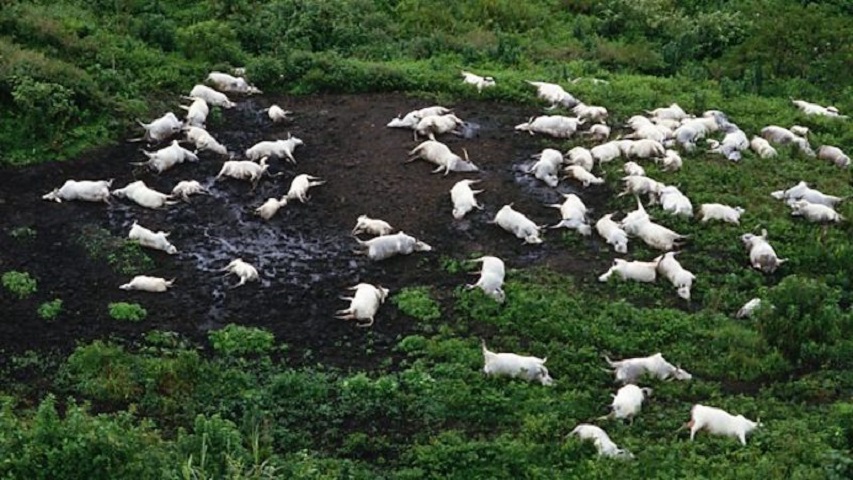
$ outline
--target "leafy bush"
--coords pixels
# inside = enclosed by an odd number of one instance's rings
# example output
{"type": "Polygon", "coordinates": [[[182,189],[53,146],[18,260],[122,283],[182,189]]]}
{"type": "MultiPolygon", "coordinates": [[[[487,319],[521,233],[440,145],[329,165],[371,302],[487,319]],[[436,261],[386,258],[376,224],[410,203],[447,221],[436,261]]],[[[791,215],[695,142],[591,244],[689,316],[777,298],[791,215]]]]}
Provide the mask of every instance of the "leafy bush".
{"type": "Polygon", "coordinates": [[[144,320],[147,315],[147,311],[140,305],[135,303],[119,302],[115,302],[108,305],[109,315],[114,319],[123,321],[138,322],[144,320]]]}
{"type": "Polygon", "coordinates": [[[819,281],[792,275],[784,279],[776,286],[768,290],[766,299],[771,307],[759,309],[758,328],[762,335],[769,344],[779,349],[786,358],[793,362],[812,364],[817,363],[826,358],[828,347],[836,342],[842,332],[848,329],[850,324],[850,314],[842,312],[839,306],[840,292],[819,281]]]}
{"type": "Polygon", "coordinates": [[[112,343],[97,340],[89,344],[78,346],[69,357],[67,362],[68,380],[77,391],[94,399],[108,401],[125,401],[137,398],[142,391],[142,386],[138,381],[138,374],[140,367],[138,359],[122,347],[112,343]]]}
{"type": "Polygon", "coordinates": [[[153,260],[137,242],[113,235],[108,230],[92,225],[87,225],[81,228],[80,233],[76,240],[77,244],[84,248],[92,260],[106,261],[115,272],[125,275],[137,275],[151,270],[154,265],[153,260]]]}
{"type": "Polygon", "coordinates": [[[238,356],[254,354],[260,355],[269,353],[273,347],[275,339],[272,333],[263,329],[254,327],[247,327],[234,324],[230,324],[220,329],[212,331],[208,333],[208,337],[215,351],[226,356],[238,356]]]}
{"type": "Polygon", "coordinates": [[[51,301],[42,303],[38,308],[37,312],[40,318],[47,320],[54,320],[60,313],[62,309],[63,300],[57,298],[51,301]]]}
{"type": "Polygon", "coordinates": [[[392,297],[392,302],[405,314],[425,322],[436,320],[441,317],[441,312],[438,303],[430,297],[429,287],[406,287],[392,297]]]}
{"type": "Polygon", "coordinates": [[[2,283],[5,288],[20,299],[25,299],[37,291],[37,281],[26,272],[12,271],[7,271],[2,276],[2,283]]]}

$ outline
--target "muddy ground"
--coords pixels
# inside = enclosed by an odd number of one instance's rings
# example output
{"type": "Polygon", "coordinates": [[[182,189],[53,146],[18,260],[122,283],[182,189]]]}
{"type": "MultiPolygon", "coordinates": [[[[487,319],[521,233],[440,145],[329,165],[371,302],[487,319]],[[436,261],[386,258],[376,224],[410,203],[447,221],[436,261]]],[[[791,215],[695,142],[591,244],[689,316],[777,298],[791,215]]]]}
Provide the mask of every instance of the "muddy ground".
{"type": "Polygon", "coordinates": [[[568,248],[561,238],[564,230],[548,231],[543,245],[529,246],[488,222],[502,205],[510,203],[540,224],[558,222],[558,212],[543,205],[561,201],[560,193],[578,192],[597,217],[611,192],[605,187],[592,187],[580,193],[566,180],[555,190],[521,173],[531,155],[556,142],[512,131],[513,126],[542,111],[537,108],[470,100],[450,105],[460,117],[480,127],[474,138],[440,137],[457,153],[466,148],[480,173],[430,174],[432,167],[422,161],[404,164],[408,151],[416,145],[410,131],[384,127],[396,114],[430,105],[425,101],[398,94],[328,95],[296,98],[263,96],[240,99],[237,108],[223,111],[209,129],[230,151],[241,152],[258,141],[297,136],[306,143],[295,151],[296,167],[274,159],[271,171],[283,175],[262,180],[253,193],[249,183],[233,180],[213,181],[224,159],[203,152],[200,163],[180,165],[160,175],[129,165],[146,159],[133,142],[94,151],[74,161],[0,170],[0,271],[23,270],[38,278],[38,292],[28,300],[17,300],[4,290],[0,294],[0,345],[5,357],[28,350],[69,352],[76,343],[114,336],[133,341],[151,329],[173,330],[201,342],[208,331],[232,323],[267,328],[290,347],[289,354],[296,362],[310,349],[310,363],[369,368],[378,364],[401,337],[416,331],[415,320],[402,314],[390,301],[383,306],[370,330],[333,318],[334,311],[348,305],[338,298],[348,286],[361,282],[380,283],[395,292],[407,286],[431,285],[439,298],[449,299],[454,288],[473,278],[465,273],[449,274],[440,266],[443,258],[465,259],[476,253],[500,256],[510,268],[545,266],[587,282],[605,269],[613,255],[595,235],[584,240],[582,250],[568,248]],[[180,253],[174,256],[149,250],[156,266],[146,274],[176,279],[175,287],[163,295],[117,289],[131,277],[117,273],[103,260],[92,260],[80,245],[80,230],[97,226],[124,238],[134,220],[151,229],[169,231],[180,253]],[[116,198],[111,205],[74,202],[58,204],[41,200],[41,195],[71,179],[115,179],[114,189],[141,178],[151,187],[167,193],[180,180],[195,179],[210,187],[213,195],[193,197],[192,202],[152,211],[116,198]],[[380,218],[434,246],[434,251],[374,262],[351,253],[356,244],[350,232],[360,214],[380,218]],[[328,182],[312,190],[309,203],[287,205],[268,223],[251,214],[267,198],[285,194],[294,175],[307,172],[328,182]],[[483,211],[473,211],[462,221],[452,220],[449,189],[461,178],[481,179],[483,211]],[[262,281],[231,290],[236,278],[222,278],[217,271],[237,256],[257,266],[262,281]],[[110,319],[106,305],[120,301],[136,302],[147,308],[148,318],[137,324],[110,319]],[[261,110],[275,102],[295,112],[293,122],[273,125],[261,110]],[[36,316],[38,304],[61,297],[64,312],[50,323],[36,316]],[[29,240],[11,234],[27,226],[37,233],[29,240]]]}

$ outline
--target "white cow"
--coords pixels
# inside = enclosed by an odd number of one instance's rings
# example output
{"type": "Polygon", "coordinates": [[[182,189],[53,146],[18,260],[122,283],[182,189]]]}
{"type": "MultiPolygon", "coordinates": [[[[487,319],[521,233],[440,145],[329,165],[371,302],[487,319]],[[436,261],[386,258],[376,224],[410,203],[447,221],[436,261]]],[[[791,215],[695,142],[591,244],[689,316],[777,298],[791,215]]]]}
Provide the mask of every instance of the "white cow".
{"type": "Polygon", "coordinates": [[[819,159],[826,160],[839,167],[848,167],[850,164],[850,159],[840,148],[827,145],[823,145],[818,149],[817,156],[819,159]]]}
{"type": "Polygon", "coordinates": [[[547,116],[531,117],[527,122],[516,125],[515,130],[526,131],[533,135],[539,133],[551,136],[557,138],[569,138],[576,132],[579,125],[584,123],[584,120],[572,117],[557,115],[545,115],[547,116]]]}
{"type": "Polygon", "coordinates": [[[583,186],[585,188],[592,184],[599,185],[604,183],[604,179],[600,177],[597,177],[580,165],[568,165],[564,170],[567,178],[572,178],[580,182],[583,186]]]}
{"type": "Polygon", "coordinates": [[[806,101],[791,99],[793,104],[801,110],[805,115],[815,115],[840,118],[847,118],[847,115],[840,115],[838,109],[833,106],[824,107],[818,104],[806,101]]]}
{"type": "Polygon", "coordinates": [[[476,283],[466,285],[467,289],[479,288],[487,295],[499,303],[505,302],[505,294],[502,287],[505,279],[505,266],[503,261],[499,258],[492,256],[484,256],[471,261],[482,263],[482,267],[479,273],[480,277],[476,283]]]}
{"type": "Polygon", "coordinates": [[[528,171],[528,173],[533,173],[536,178],[542,181],[551,187],[556,187],[558,183],[558,170],[563,161],[563,156],[561,152],[555,149],[546,148],[539,154],[539,159],[528,171]]]}
{"type": "Polygon", "coordinates": [[[369,327],[373,325],[375,316],[379,307],[386,299],[389,293],[389,289],[365,283],[360,283],[348,289],[355,290],[355,294],[351,297],[339,297],[343,300],[350,301],[350,305],[347,309],[337,310],[335,318],[347,320],[366,321],[368,323],[356,323],[360,327],[369,327]]]}
{"type": "Polygon", "coordinates": [[[208,131],[200,127],[190,126],[182,128],[188,141],[194,144],[196,149],[194,153],[198,153],[200,151],[209,151],[221,155],[228,155],[227,148],[216,140],[208,131]]]}
{"type": "Polygon", "coordinates": [[[173,112],[169,112],[147,124],[137,120],[137,123],[145,129],[145,133],[143,137],[136,139],[131,139],[130,141],[144,140],[149,144],[157,144],[166,140],[181,131],[183,124],[173,112]]]}
{"type": "Polygon", "coordinates": [[[633,384],[628,384],[621,387],[614,396],[611,404],[612,412],[603,418],[615,418],[621,420],[627,419],[631,425],[633,422],[633,418],[640,413],[643,401],[652,394],[652,388],[641,388],[633,384]]]}
{"type": "Polygon", "coordinates": [[[756,422],[751,421],[747,419],[742,415],[735,416],[719,408],[705,406],[700,404],[695,404],[691,410],[691,420],[682,428],[690,428],[690,440],[693,441],[696,433],[703,429],[714,435],[734,437],[738,438],[743,445],[746,445],[746,435],[750,433],[758,427],[762,425],[759,418],[756,422]]]}
{"type": "Polygon", "coordinates": [[[209,107],[204,99],[195,98],[190,106],[179,105],[181,108],[187,111],[185,118],[185,122],[186,126],[204,127],[209,111],[209,107]]]}
{"type": "Polygon", "coordinates": [[[183,98],[191,99],[200,98],[206,101],[209,105],[222,107],[227,109],[232,108],[237,104],[230,101],[228,97],[223,93],[217,91],[205,85],[197,84],[191,89],[189,96],[183,98]]]}
{"type": "Polygon", "coordinates": [[[580,166],[590,172],[594,166],[594,160],[591,151],[583,147],[574,147],[566,153],[566,160],[568,164],[580,166]]]}
{"type": "Polygon", "coordinates": [[[733,207],[717,203],[700,204],[699,213],[701,217],[701,222],[705,223],[711,220],[717,220],[738,225],[740,217],[746,210],[741,207],[733,207]]]}
{"type": "Polygon", "coordinates": [[[483,206],[477,202],[475,195],[484,191],[482,190],[473,190],[469,187],[475,183],[479,182],[479,180],[462,180],[453,185],[450,191],[451,200],[453,204],[452,214],[454,219],[459,220],[463,218],[468,212],[475,208],[482,210],[483,206]]]}
{"type": "Polygon", "coordinates": [[[792,209],[791,216],[801,216],[810,222],[821,223],[835,222],[836,223],[841,222],[845,218],[831,207],[818,203],[812,203],[805,200],[797,200],[790,205],[792,209]]]}
{"type": "Polygon", "coordinates": [[[674,257],[681,252],[668,252],[663,255],[656,258],[658,263],[657,268],[658,273],[659,273],[669,280],[672,285],[677,289],[677,293],[680,298],[690,301],[691,297],[691,292],[692,284],[695,279],[695,275],[682,267],[682,266],[674,257]]]}
{"type": "Polygon", "coordinates": [[[109,189],[113,183],[113,179],[96,181],[84,180],[80,181],[72,180],[67,180],[62,187],[57,188],[42,196],[42,199],[57,202],[79,200],[85,201],[110,203],[109,201],[111,194],[109,189]]]}
{"type": "Polygon", "coordinates": [[[236,288],[245,284],[250,281],[259,281],[259,273],[255,267],[239,258],[233,260],[225,267],[220,271],[226,271],[225,275],[233,274],[237,275],[240,279],[238,283],[229,288],[236,288]]]}
{"type": "Polygon", "coordinates": [[[265,220],[269,220],[283,207],[287,204],[287,199],[280,200],[276,198],[268,198],[263,204],[255,209],[254,212],[255,215],[259,216],[265,220]]]}
{"type": "Polygon", "coordinates": [[[478,171],[478,167],[469,161],[467,150],[463,149],[465,159],[455,154],[443,143],[433,140],[428,140],[423,142],[408,153],[413,156],[404,163],[411,162],[419,158],[434,164],[438,166],[432,172],[437,173],[444,170],[446,176],[451,171],[458,172],[465,172],[478,171]]]}
{"type": "Polygon", "coordinates": [[[553,109],[559,104],[566,108],[572,108],[580,102],[559,85],[551,83],[536,81],[527,81],[527,83],[536,87],[538,97],[551,104],[548,110],[553,109]]]}
{"type": "Polygon", "coordinates": [[[435,136],[447,133],[458,133],[457,128],[465,123],[455,115],[451,113],[443,115],[430,115],[420,119],[414,128],[414,140],[417,141],[419,136],[423,136],[427,137],[431,140],[435,140],[435,136]]]}
{"type": "Polygon", "coordinates": [[[798,200],[806,200],[812,203],[819,203],[831,207],[835,207],[844,198],[825,194],[815,189],[810,188],[805,181],[801,181],[794,186],[786,190],[775,191],[771,193],[774,198],[784,200],[790,204],[798,200]]]}
{"type": "Polygon", "coordinates": [[[178,253],[176,247],[169,242],[166,238],[171,234],[163,231],[154,232],[138,224],[137,221],[134,221],[128,235],[129,240],[136,240],[140,246],[164,251],[171,255],[178,253]]]}
{"type": "Polygon", "coordinates": [[[149,160],[145,162],[133,162],[130,164],[147,166],[159,174],[185,161],[198,162],[198,157],[192,152],[180,146],[178,140],[173,140],[170,145],[154,152],[142,151],[149,160]]]}
{"type": "Polygon", "coordinates": [[[484,340],[482,343],[482,350],[484,358],[484,366],[483,370],[486,375],[495,376],[508,376],[514,378],[521,378],[528,381],[538,381],[544,386],[549,386],[553,385],[553,380],[549,374],[548,370],[544,365],[548,359],[531,356],[524,356],[513,353],[496,353],[488,350],[484,340]]]}
{"type": "Polygon", "coordinates": [[[741,307],[736,314],[736,318],[747,318],[751,317],[756,309],[759,308],[762,302],[760,298],[752,298],[741,307]]]}
{"type": "Polygon", "coordinates": [[[135,290],[156,293],[160,293],[164,292],[173,285],[175,279],[167,280],[163,278],[141,275],[137,275],[129,282],[118,287],[123,290],[135,290]]]}
{"type": "Polygon", "coordinates": [[[613,263],[609,270],[597,278],[601,282],[606,282],[614,273],[622,280],[631,280],[641,282],[650,283],[656,280],[658,260],[649,262],[637,261],[629,261],[622,259],[614,259],[613,263]]]}
{"type": "Polygon", "coordinates": [[[292,181],[288,193],[280,200],[285,201],[298,200],[302,203],[305,203],[309,199],[308,194],[309,187],[310,188],[322,185],[326,182],[318,177],[316,177],[306,174],[299,174],[292,181]]]}
{"type": "Polygon", "coordinates": [[[633,454],[626,450],[618,447],[610,438],[604,430],[597,426],[589,424],[580,424],[573,429],[568,436],[576,436],[582,440],[589,440],[593,441],[597,451],[600,456],[625,460],[630,460],[634,458],[633,454]]]}
{"type": "Polygon", "coordinates": [[[279,105],[275,104],[261,111],[266,112],[271,121],[275,123],[283,122],[292,119],[287,116],[294,113],[291,111],[282,109],[279,105]]]}
{"type": "Polygon", "coordinates": [[[767,233],[766,229],[762,229],[762,234],[759,236],[749,233],[742,235],[741,239],[745,247],[749,250],[750,262],[753,268],[760,270],[765,273],[773,273],[779,266],[787,261],[787,259],[780,259],[773,248],[767,241],[767,233]]]}
{"type": "Polygon", "coordinates": [[[465,71],[461,71],[461,75],[463,76],[463,83],[472,85],[476,87],[480,94],[483,88],[494,87],[496,83],[493,77],[489,76],[482,76],[469,72],[465,71]]]}
{"type": "Polygon", "coordinates": [[[682,193],[676,186],[664,186],[659,192],[660,202],[663,210],[673,214],[688,217],[688,218],[693,217],[693,209],[692,204],[687,196],[682,193]]]}
{"type": "Polygon", "coordinates": [[[383,260],[398,255],[406,255],[416,252],[423,252],[433,250],[431,246],[401,231],[395,234],[389,235],[384,235],[365,241],[355,238],[359,245],[354,253],[367,255],[372,260],[383,260]]]}
{"type": "Polygon", "coordinates": [[[189,196],[200,194],[210,194],[209,190],[202,186],[198,181],[192,180],[188,181],[182,181],[175,185],[171,193],[171,198],[180,198],[186,202],[189,202],[189,196]]]}
{"type": "Polygon", "coordinates": [[[451,110],[442,106],[433,106],[409,112],[404,116],[400,115],[396,118],[393,119],[385,126],[393,128],[405,128],[414,129],[422,118],[433,115],[444,115],[452,112],[451,110]]]}
{"type": "Polygon", "coordinates": [[[368,234],[377,236],[388,235],[392,233],[394,229],[389,223],[382,220],[370,218],[366,215],[361,215],[357,218],[357,222],[351,233],[353,236],[363,232],[368,234]]]}
{"type": "Polygon", "coordinates": [[[758,136],[754,136],[750,142],[750,147],[759,157],[764,159],[769,158],[773,158],[778,155],[777,151],[773,148],[767,140],[763,138],[758,136]]]}
{"type": "Polygon", "coordinates": [[[259,94],[263,92],[252,85],[243,77],[236,77],[226,73],[214,71],[209,73],[206,81],[212,84],[217,89],[223,92],[229,92],[245,94],[259,94]]]}
{"type": "Polygon", "coordinates": [[[541,228],[523,214],[513,209],[511,204],[502,207],[490,223],[496,224],[505,230],[514,234],[518,239],[523,239],[525,244],[535,244],[542,243],[542,239],[539,237],[541,228]]]}
{"type": "Polygon", "coordinates": [[[579,197],[574,194],[563,194],[565,201],[561,204],[552,204],[547,206],[559,209],[561,214],[561,221],[557,224],[549,228],[558,228],[563,227],[576,230],[581,234],[586,236],[591,234],[591,228],[586,219],[587,208],[579,197]]]}
{"type": "Polygon", "coordinates": [[[692,375],[686,371],[666,361],[660,352],[650,356],[630,358],[617,361],[611,361],[606,355],[604,358],[612,369],[615,376],[616,381],[623,384],[636,383],[643,375],[647,374],[662,380],[674,379],[675,380],[688,380],[692,379],[692,375]]]}
{"type": "Polygon", "coordinates": [[[178,202],[169,200],[172,196],[149,188],[142,180],[131,183],[120,189],[112,190],[111,194],[119,198],[127,198],[144,207],[154,209],[160,208],[178,203],[178,202]]]}
{"type": "Polygon", "coordinates": [[[229,177],[241,180],[247,180],[253,183],[253,190],[263,174],[267,172],[269,167],[265,156],[257,163],[246,160],[231,160],[224,162],[222,168],[215,178],[216,181],[223,177],[229,177]]]}
{"type": "Polygon", "coordinates": [[[613,213],[604,216],[596,222],[596,229],[599,235],[604,238],[607,243],[613,246],[615,251],[619,253],[627,253],[628,239],[627,233],[620,227],[618,223],[612,220],[613,213]]]}
{"type": "Polygon", "coordinates": [[[302,140],[289,134],[287,139],[271,141],[262,141],[247,149],[245,153],[247,159],[255,161],[265,157],[286,158],[290,163],[297,164],[293,155],[293,151],[298,147],[305,144],[302,140]]]}

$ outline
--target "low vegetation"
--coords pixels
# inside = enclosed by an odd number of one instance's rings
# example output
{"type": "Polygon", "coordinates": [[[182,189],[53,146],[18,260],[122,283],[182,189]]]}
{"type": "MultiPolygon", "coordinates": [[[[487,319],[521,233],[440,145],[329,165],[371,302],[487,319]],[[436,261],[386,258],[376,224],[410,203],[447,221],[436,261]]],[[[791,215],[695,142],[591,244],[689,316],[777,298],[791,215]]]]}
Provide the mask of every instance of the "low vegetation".
{"type": "MultiPolygon", "coordinates": [[[[569,275],[544,268],[508,271],[503,305],[476,290],[411,285],[395,293],[383,308],[396,308],[412,320],[417,333],[399,338],[389,360],[368,371],[286,360],[287,340],[258,327],[233,324],[208,332],[208,349],[172,332],[150,331],[143,340],[114,338],[81,343],[68,357],[49,362],[37,354],[12,358],[0,368],[0,478],[589,478],[764,478],[841,479],[853,477],[853,296],[853,258],[849,222],[825,227],[790,218],[788,208],[766,193],[806,178],[823,191],[845,197],[853,194],[849,173],[782,146],[776,159],[762,159],[748,152],[738,165],[700,151],[685,156],[685,169],[669,174],[649,164],[647,174],[679,186],[695,204],[718,202],[745,207],[740,226],[674,218],[651,206],[649,212],[692,240],[678,260],[698,276],[689,304],[667,283],[596,282],[597,272],[569,275]],[[616,387],[603,359],[647,355],[659,351],[694,375],[690,382],[647,381],[655,392],[632,425],[602,419],[616,387]],[[487,336],[491,349],[547,357],[554,387],[483,376],[480,340],[487,336]],[[745,445],[701,432],[692,444],[681,427],[697,402],[763,421],[745,445]],[[750,268],[737,235],[763,227],[786,264],[771,276],[750,268]],[[597,458],[593,445],[565,437],[576,424],[598,422],[637,459],[627,462],[597,458]],[[735,319],[732,314],[754,296],[764,302],[751,318],[735,319]],[[36,369],[40,385],[18,384],[15,379],[36,369]]],[[[488,101],[535,102],[525,79],[543,79],[569,85],[570,78],[597,77],[608,83],[573,82],[570,92],[590,103],[608,107],[613,126],[644,110],[677,102],[692,114],[718,107],[750,135],[768,124],[809,126],[813,144],[853,145],[851,123],[802,115],[789,104],[792,95],[853,112],[853,68],[853,9],[848,2],[615,0],[434,2],[425,0],[283,0],[256,2],[65,2],[8,2],[0,12],[0,105],[10,120],[0,125],[0,163],[16,165],[73,157],[85,149],[127,136],[133,119],[159,115],[209,70],[245,65],[250,79],[267,92],[298,94],[403,90],[438,102],[479,95],[463,86],[458,72],[463,67],[496,77],[497,85],[478,96],[488,101]]],[[[97,227],[82,229],[79,247],[123,275],[145,273],[155,264],[137,245],[97,227]]],[[[1,276],[4,288],[21,300],[37,293],[36,282],[26,273],[10,271],[1,276]]],[[[142,305],[120,302],[107,306],[111,318],[139,323],[148,315],[142,305]]],[[[450,276],[465,272],[470,253],[444,253],[440,268],[450,276]]],[[[61,315],[63,300],[45,297],[37,315],[48,320],[61,315]]],[[[631,240],[631,257],[649,260],[659,253],[631,240]]],[[[631,209],[633,199],[613,197],[604,206],[611,211],[631,209]]],[[[26,226],[9,231],[14,238],[33,240],[36,231],[26,226]]],[[[561,236],[566,248],[583,248],[575,232],[561,236]]],[[[605,180],[615,186],[622,172],[608,168],[605,180]]],[[[843,202],[839,212],[853,220],[853,204],[843,202]]],[[[553,148],[572,147],[574,142],[547,142],[553,148]]]]}
{"type": "Polygon", "coordinates": [[[29,297],[37,291],[37,282],[28,272],[10,271],[6,271],[0,279],[4,288],[19,299],[23,299],[29,297]]]}

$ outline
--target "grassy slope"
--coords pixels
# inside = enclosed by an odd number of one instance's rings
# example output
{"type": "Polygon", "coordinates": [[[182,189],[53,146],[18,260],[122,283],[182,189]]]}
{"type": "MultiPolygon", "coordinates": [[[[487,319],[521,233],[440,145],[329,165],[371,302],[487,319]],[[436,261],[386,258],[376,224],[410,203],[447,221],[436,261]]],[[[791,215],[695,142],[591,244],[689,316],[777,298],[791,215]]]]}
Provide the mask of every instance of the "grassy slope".
{"type": "MultiPolygon", "coordinates": [[[[49,400],[36,415],[7,406],[0,450],[17,460],[0,468],[13,476],[69,478],[92,467],[85,459],[124,458],[125,467],[112,466],[112,478],[200,471],[216,476],[230,470],[257,479],[272,465],[291,478],[389,477],[408,478],[781,478],[842,478],[851,471],[853,430],[849,295],[852,252],[849,223],[824,229],[790,219],[786,207],[767,194],[804,178],[825,192],[850,196],[849,173],[781,149],[778,159],[762,160],[749,155],[737,166],[703,153],[687,157],[683,171],[665,174],[650,166],[649,175],[679,186],[695,203],[715,201],[746,206],[741,228],[675,220],[653,211],[666,225],[694,237],[681,262],[699,275],[690,312],[683,311],[669,285],[600,284],[547,271],[510,271],[505,306],[497,306],[476,291],[457,290],[438,320],[430,316],[428,288],[400,296],[396,304],[419,319],[423,334],[400,340],[399,348],[407,357],[400,369],[365,373],[332,371],[323,367],[291,369],[268,360],[266,347],[244,340],[260,354],[225,349],[208,361],[170,335],[152,334],[144,348],[125,349],[98,343],[82,347],[58,368],[43,356],[15,359],[4,376],[36,367],[55,380],[54,391],[123,411],[133,397],[135,416],[92,417],[72,409],[64,421],[53,417],[49,400]],[[623,357],[661,351],[696,375],[691,383],[650,382],[656,393],[633,426],[605,424],[615,441],[638,455],[631,464],[596,459],[592,446],[562,438],[577,423],[602,415],[614,389],[599,354],[623,357]],[[760,322],[733,320],[729,315],[753,295],[784,300],[805,287],[773,288],[793,273],[816,281],[820,291],[832,291],[829,317],[839,341],[804,354],[804,366],[787,360],[767,342],[760,322]],[[723,407],[766,423],[744,449],[730,440],[706,438],[692,444],[676,432],[696,401],[723,407]],[[550,356],[548,366],[558,382],[553,389],[482,377],[479,339],[486,331],[492,349],[550,356]],[[767,228],[779,254],[792,260],[770,278],[748,268],[737,236],[759,224],[767,228]],[[199,464],[203,438],[209,460],[199,464]],[[152,430],[144,418],[152,418],[161,430],[152,430]]],[[[497,78],[500,85],[482,96],[534,103],[525,79],[563,80],[570,75],[607,77],[609,85],[575,84],[571,91],[588,103],[608,106],[615,124],[646,109],[677,102],[692,113],[717,107],[750,134],[768,124],[810,126],[815,144],[853,145],[850,123],[802,117],[790,105],[786,95],[802,95],[852,111],[849,78],[829,79],[851,42],[822,46],[806,71],[796,69],[807,40],[796,33],[768,38],[767,25],[810,24],[819,13],[831,12],[832,23],[843,17],[845,6],[803,7],[780,1],[770,18],[738,20],[728,2],[704,2],[697,12],[671,9],[678,2],[646,1],[652,15],[624,9],[627,2],[535,2],[516,11],[500,0],[440,8],[427,1],[261,2],[252,7],[230,2],[109,3],[100,7],[106,21],[72,2],[47,7],[27,2],[1,12],[0,101],[16,120],[0,127],[0,158],[13,164],[72,155],[89,145],[122,135],[132,117],[158,114],[174,105],[147,109],[143,92],[184,92],[208,70],[244,63],[263,89],[301,92],[403,89],[443,99],[474,94],[460,86],[456,71],[467,65],[497,78]],[[676,32],[727,24],[734,33],[709,46],[676,32]],[[38,122],[26,113],[33,108],[50,108],[53,122],[38,122]],[[323,36],[312,32],[313,21],[335,26],[323,36]],[[772,54],[785,47],[792,56],[776,63],[772,54]],[[712,51],[721,42],[729,45],[725,52],[712,51]]],[[[6,383],[5,393],[27,399],[29,386],[6,383]]],[[[654,253],[632,242],[635,258],[650,258],[654,253]]],[[[630,198],[613,199],[612,209],[629,209],[630,198]]],[[[616,185],[619,172],[611,168],[606,179],[616,185]]],[[[850,27],[842,24],[838,37],[849,39],[850,27]]],[[[853,219],[853,207],[845,204],[840,212],[853,219]]],[[[448,268],[461,268],[457,258],[447,260],[448,268]]],[[[738,15],[754,12],[750,1],[738,15]]]]}

